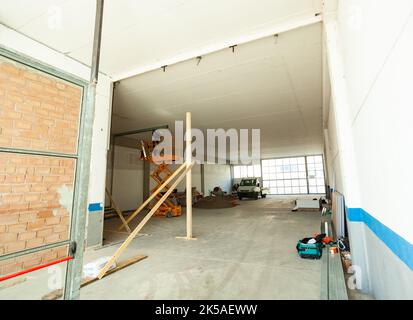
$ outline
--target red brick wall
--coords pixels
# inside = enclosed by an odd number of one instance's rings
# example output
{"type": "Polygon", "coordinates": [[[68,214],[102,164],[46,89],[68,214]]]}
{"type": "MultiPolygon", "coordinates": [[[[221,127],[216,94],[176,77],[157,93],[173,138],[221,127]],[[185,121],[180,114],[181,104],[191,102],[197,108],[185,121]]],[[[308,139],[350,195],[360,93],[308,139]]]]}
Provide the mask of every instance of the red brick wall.
{"type": "MultiPolygon", "coordinates": [[[[0,255],[59,241],[69,239],[70,205],[73,193],[76,160],[67,158],[18,154],[0,152],[0,255]]],[[[0,58],[0,146],[50,152],[76,153],[80,110],[82,94],[81,88],[59,79],[22,65],[0,58]]],[[[28,256],[0,262],[0,274],[5,274],[38,264],[47,262],[67,254],[65,247],[41,252],[28,256]]]]}
{"type": "Polygon", "coordinates": [[[25,67],[0,60],[0,146],[47,151],[69,153],[76,153],[81,96],[81,88],[25,67]]]}

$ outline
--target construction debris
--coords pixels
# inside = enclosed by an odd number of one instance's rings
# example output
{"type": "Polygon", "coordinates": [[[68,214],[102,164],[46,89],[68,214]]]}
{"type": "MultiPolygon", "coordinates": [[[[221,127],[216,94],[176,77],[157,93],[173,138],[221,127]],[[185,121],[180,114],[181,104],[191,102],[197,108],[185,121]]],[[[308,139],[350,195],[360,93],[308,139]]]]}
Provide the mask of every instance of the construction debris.
{"type": "Polygon", "coordinates": [[[231,208],[236,206],[237,204],[237,199],[231,195],[216,196],[212,195],[213,196],[208,196],[201,199],[194,205],[194,207],[204,209],[218,209],[231,208]]]}

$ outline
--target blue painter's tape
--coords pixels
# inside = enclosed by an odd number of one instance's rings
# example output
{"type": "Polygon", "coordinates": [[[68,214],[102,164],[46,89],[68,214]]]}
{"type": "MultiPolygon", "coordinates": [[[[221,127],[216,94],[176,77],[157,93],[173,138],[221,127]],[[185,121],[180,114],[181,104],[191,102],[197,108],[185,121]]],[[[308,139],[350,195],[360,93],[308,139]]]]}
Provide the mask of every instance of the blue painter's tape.
{"type": "Polygon", "coordinates": [[[88,211],[90,212],[101,211],[103,210],[103,208],[101,204],[102,203],[90,203],[88,207],[88,211]]]}
{"type": "Polygon", "coordinates": [[[377,237],[383,241],[390,250],[396,255],[413,271],[413,245],[402,237],[386,226],[379,221],[361,208],[347,208],[347,217],[350,222],[362,222],[366,224],[372,232],[376,234],[377,237]]]}

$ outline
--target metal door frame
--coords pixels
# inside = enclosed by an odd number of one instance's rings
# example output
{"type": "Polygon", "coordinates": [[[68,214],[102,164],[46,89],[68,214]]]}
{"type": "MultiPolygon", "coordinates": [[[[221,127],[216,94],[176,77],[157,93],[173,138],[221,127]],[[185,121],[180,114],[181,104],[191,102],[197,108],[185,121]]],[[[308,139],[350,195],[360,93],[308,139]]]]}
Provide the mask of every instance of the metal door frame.
{"type": "Polygon", "coordinates": [[[53,248],[69,245],[69,254],[75,258],[67,262],[66,275],[64,290],[64,299],[79,299],[80,283],[82,274],[83,254],[85,245],[86,221],[88,194],[92,137],[93,129],[94,109],[95,89],[87,81],[32,58],[26,55],[0,45],[0,56],[36,70],[81,87],[82,93],[78,131],[77,147],[76,154],[71,154],[30,150],[15,148],[0,147],[0,152],[30,155],[58,157],[76,159],[75,174],[73,188],[72,211],[70,214],[70,236],[68,240],[61,241],[0,256],[0,260],[5,260],[53,248]]]}

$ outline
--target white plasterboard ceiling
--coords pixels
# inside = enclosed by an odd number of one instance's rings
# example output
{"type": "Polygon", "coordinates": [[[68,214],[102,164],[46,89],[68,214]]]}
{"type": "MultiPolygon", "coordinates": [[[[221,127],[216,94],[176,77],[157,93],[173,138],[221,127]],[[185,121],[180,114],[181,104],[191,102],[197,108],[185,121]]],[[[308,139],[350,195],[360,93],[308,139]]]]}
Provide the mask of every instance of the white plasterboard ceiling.
{"type": "MultiPolygon", "coordinates": [[[[199,66],[192,60],[169,66],[164,74],[160,69],[122,81],[117,90],[114,123],[114,132],[173,122],[176,118],[183,119],[185,111],[193,111],[194,125],[199,127],[250,128],[262,128],[263,155],[288,152],[295,153],[319,148],[322,142],[321,127],[321,26],[317,24],[280,34],[277,42],[271,37],[239,45],[233,54],[229,49],[205,55],[199,66]]],[[[186,56],[234,41],[256,38],[273,30],[287,30],[301,24],[306,25],[321,9],[322,0],[105,0],[101,56],[101,70],[115,79],[121,79],[135,70],[143,70],[173,58],[186,56]]],[[[31,0],[2,1],[0,12],[0,22],[27,36],[86,64],[90,65],[95,11],[95,0],[36,0],[36,4],[31,0]]]]}
{"type": "MultiPolygon", "coordinates": [[[[321,10],[321,0],[150,0],[105,0],[101,58],[101,71],[117,79],[120,75],[169,58],[219,43],[268,30],[286,22],[312,17],[321,10]]],[[[92,45],[95,11],[95,0],[14,0],[12,1],[2,1],[0,11],[0,22],[34,39],[89,65],[91,60],[92,45]]]]}
{"type": "Polygon", "coordinates": [[[321,150],[322,142],[322,82],[321,23],[280,34],[278,38],[269,37],[242,45],[236,47],[234,52],[229,48],[203,57],[199,63],[194,59],[167,67],[164,73],[160,69],[121,81],[115,88],[113,127],[115,133],[167,124],[173,127],[175,120],[184,120],[186,111],[192,112],[192,126],[202,129],[213,128],[261,129],[261,145],[263,158],[278,154],[277,149],[290,150],[293,145],[305,154],[315,149],[321,150]]]}

